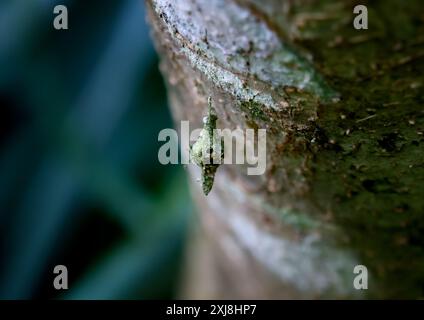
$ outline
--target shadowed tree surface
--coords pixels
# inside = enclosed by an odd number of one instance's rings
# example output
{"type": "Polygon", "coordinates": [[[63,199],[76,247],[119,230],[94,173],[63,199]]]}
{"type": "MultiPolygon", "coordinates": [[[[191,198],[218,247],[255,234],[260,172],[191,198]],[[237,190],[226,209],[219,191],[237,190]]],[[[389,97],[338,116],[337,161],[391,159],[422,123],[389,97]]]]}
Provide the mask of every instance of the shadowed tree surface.
{"type": "Polygon", "coordinates": [[[200,208],[203,233],[194,245],[186,294],[191,297],[214,298],[289,298],[358,297],[391,298],[422,297],[424,289],[424,177],[423,142],[424,7],[422,1],[354,1],[202,0],[148,0],[149,16],[157,49],[161,56],[161,70],[165,76],[175,121],[189,120],[192,128],[200,128],[207,109],[207,98],[212,97],[218,118],[217,128],[267,129],[267,170],[263,176],[248,176],[244,165],[221,165],[217,171],[213,188],[208,197],[204,196],[191,168],[193,194],[200,208]],[[369,269],[369,290],[360,292],[353,288],[353,269],[360,263],[369,269]],[[369,8],[368,30],[354,30],[353,6],[364,3],[369,8]]]}

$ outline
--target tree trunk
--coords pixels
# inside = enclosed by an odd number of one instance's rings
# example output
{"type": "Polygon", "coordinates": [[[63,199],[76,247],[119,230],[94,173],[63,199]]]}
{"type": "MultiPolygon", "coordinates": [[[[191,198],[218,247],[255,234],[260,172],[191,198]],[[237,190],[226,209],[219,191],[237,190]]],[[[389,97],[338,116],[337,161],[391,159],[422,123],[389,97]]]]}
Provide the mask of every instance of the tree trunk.
{"type": "Polygon", "coordinates": [[[219,128],[267,129],[267,169],[263,176],[248,176],[244,165],[221,165],[217,171],[212,191],[204,197],[193,166],[189,166],[193,194],[199,208],[202,230],[190,243],[189,275],[184,297],[197,298],[390,298],[422,297],[424,293],[424,190],[423,131],[424,19],[422,1],[362,1],[368,8],[368,30],[356,30],[353,26],[355,1],[274,0],[148,0],[147,4],[156,47],[161,57],[161,68],[167,83],[169,97],[175,121],[189,120],[191,129],[202,127],[202,119],[207,113],[207,99],[211,97],[217,114],[219,128]],[[356,290],[353,285],[355,265],[365,265],[369,271],[368,290],[356,290]]]}

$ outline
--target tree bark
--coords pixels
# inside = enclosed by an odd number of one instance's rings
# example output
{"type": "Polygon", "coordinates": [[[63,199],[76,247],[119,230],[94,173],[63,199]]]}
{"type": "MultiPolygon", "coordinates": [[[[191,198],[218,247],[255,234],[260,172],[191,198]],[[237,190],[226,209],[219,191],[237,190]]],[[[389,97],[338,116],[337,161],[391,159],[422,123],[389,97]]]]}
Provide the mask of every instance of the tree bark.
{"type": "Polygon", "coordinates": [[[197,298],[415,298],[424,296],[424,190],[423,132],[424,18],[422,1],[361,1],[368,6],[369,20],[368,30],[355,30],[352,24],[355,1],[275,0],[147,0],[149,16],[175,121],[189,120],[192,129],[202,127],[202,119],[207,113],[207,100],[211,96],[218,118],[218,128],[267,129],[267,170],[263,176],[248,176],[244,165],[221,165],[217,171],[213,188],[207,197],[203,195],[193,166],[189,166],[193,195],[199,208],[202,230],[190,245],[189,274],[185,297],[197,298]],[[368,290],[356,290],[353,285],[355,265],[365,265],[369,272],[368,290]]]}

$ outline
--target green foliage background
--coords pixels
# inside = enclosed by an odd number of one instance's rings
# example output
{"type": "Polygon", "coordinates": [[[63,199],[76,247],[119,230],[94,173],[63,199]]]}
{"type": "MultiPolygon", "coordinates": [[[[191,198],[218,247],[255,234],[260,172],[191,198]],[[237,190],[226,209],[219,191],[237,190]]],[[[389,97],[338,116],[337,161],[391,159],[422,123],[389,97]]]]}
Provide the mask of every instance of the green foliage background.
{"type": "Polygon", "coordinates": [[[19,0],[0,2],[0,299],[33,298],[88,299],[133,299],[174,297],[179,275],[187,223],[192,210],[182,167],[160,165],[156,158],[159,145],[157,138],[159,130],[173,126],[167,108],[166,95],[146,23],[143,0],[84,1],[80,0],[19,0]],[[66,265],[69,271],[69,290],[60,292],[53,289],[53,267],[60,264],[66,265]],[[67,5],[69,12],[69,30],[56,31],[53,27],[53,7],[58,4],[67,5]]]}

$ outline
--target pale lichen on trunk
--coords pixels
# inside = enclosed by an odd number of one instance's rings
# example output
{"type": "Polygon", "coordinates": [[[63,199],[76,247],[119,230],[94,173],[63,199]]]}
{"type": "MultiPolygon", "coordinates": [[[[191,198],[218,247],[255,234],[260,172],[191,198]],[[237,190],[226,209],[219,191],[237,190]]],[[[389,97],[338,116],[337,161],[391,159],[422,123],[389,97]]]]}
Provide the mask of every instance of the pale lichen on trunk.
{"type": "Polygon", "coordinates": [[[156,46],[161,58],[161,68],[166,80],[173,114],[176,121],[187,120],[195,127],[202,127],[202,120],[207,110],[207,99],[211,96],[216,111],[218,128],[267,129],[267,170],[264,176],[247,176],[244,166],[222,165],[217,172],[213,189],[207,198],[200,192],[198,183],[193,180],[193,192],[199,206],[207,251],[214,259],[202,276],[215,274],[218,280],[203,283],[215,284],[214,289],[201,290],[197,297],[262,298],[295,297],[421,297],[424,289],[424,203],[423,123],[424,25],[423,6],[420,1],[375,1],[368,3],[369,30],[355,30],[352,25],[354,1],[347,1],[207,0],[148,0],[147,4],[156,46]],[[353,267],[358,264],[366,265],[370,272],[369,291],[358,291],[353,288],[353,267]]]}

